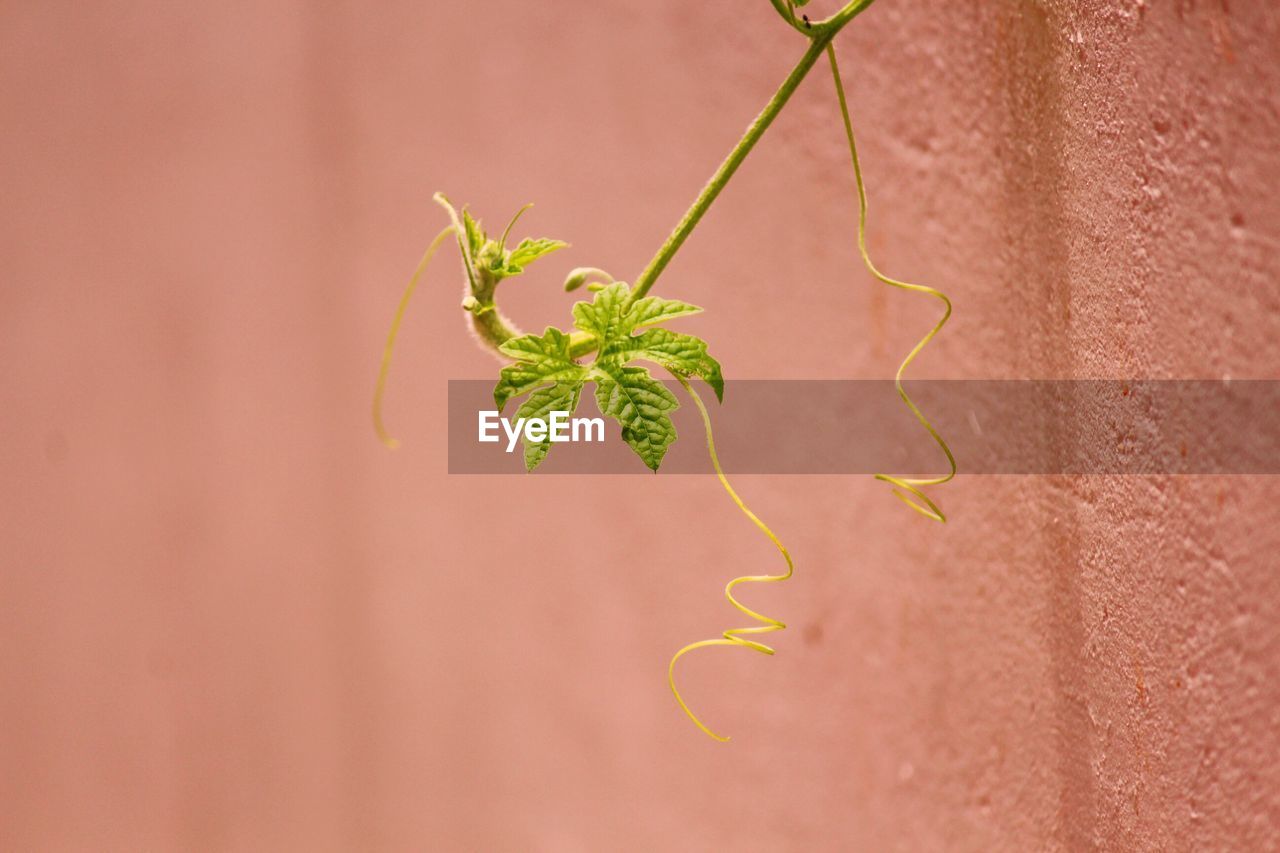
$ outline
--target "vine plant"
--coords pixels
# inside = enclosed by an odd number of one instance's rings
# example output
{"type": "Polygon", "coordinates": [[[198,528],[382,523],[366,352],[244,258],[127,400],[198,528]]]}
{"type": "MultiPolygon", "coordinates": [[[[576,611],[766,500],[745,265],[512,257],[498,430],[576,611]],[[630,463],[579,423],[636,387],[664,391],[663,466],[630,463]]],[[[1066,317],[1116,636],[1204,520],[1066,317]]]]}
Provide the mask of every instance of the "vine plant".
{"type": "MultiPolygon", "coordinates": [[[[541,238],[507,245],[513,228],[529,205],[519,210],[495,240],[464,206],[460,212],[442,193],[434,195],[450,222],[432,241],[409,282],[391,324],[374,393],[373,420],[378,437],[391,449],[398,445],[382,424],[382,401],[396,337],[408,303],[435,252],[450,235],[456,239],[465,276],[463,305],[478,343],[510,363],[502,368],[493,395],[499,411],[521,397],[516,418],[547,418],[552,411],[575,412],[589,384],[600,412],[620,424],[621,436],[646,466],[656,472],[677,433],[669,415],[680,406],[676,396],[642,363],[654,364],[670,373],[692,400],[702,419],[711,462],[722,487],[747,518],[776,546],[787,566],[782,574],[737,576],[726,585],[725,594],[732,606],[757,624],[725,630],[721,636],[688,644],[674,654],[668,668],[669,685],[678,704],[698,727],[717,741],[728,741],[708,728],[685,702],[675,684],[675,665],[684,654],[708,646],[736,644],[771,656],[775,650],[752,637],[786,628],[784,623],[747,608],[734,597],[735,588],[744,583],[784,581],[793,575],[793,558],[772,530],[745,505],[728,481],[717,457],[709,412],[689,380],[700,379],[722,400],[724,392],[722,370],[702,339],[665,328],[663,324],[703,310],[686,302],[648,295],[664,270],[819,59],[827,56],[848,145],[858,197],[858,249],[868,272],[885,285],[934,297],[943,304],[943,315],[907,355],[896,372],[895,384],[900,397],[944,453],[950,472],[931,478],[878,474],[904,503],[929,518],[945,523],[945,515],[922,487],[944,484],[956,475],[956,461],[945,441],[907,394],[901,382],[905,369],[951,317],[951,301],[935,288],[888,278],[873,264],[866,247],[867,197],[833,39],[847,24],[872,4],[873,0],[852,0],[826,19],[813,21],[799,11],[810,0],[769,0],[781,19],[807,41],[804,53],[632,285],[597,268],[581,267],[571,271],[565,281],[566,292],[585,287],[594,297],[572,305],[573,328],[569,331],[549,326],[541,335],[523,333],[497,308],[496,293],[501,282],[521,275],[529,265],[567,246],[563,241],[541,238]]],[[[530,472],[544,460],[551,446],[550,435],[538,440],[523,436],[524,463],[530,472]]]]}

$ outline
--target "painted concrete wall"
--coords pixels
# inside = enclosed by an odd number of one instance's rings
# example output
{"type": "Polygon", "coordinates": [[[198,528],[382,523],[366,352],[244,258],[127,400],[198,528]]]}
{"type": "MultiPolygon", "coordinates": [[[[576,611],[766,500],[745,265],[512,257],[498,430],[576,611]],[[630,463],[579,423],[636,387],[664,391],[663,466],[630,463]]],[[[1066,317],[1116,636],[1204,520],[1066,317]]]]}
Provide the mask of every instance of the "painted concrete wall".
{"type": "MultiPolygon", "coordinates": [[[[939,494],[953,518],[945,528],[911,515],[870,477],[744,477],[737,485],[797,555],[796,582],[751,598],[790,622],[773,660],[732,650],[689,658],[681,674],[690,700],[735,742],[708,742],[674,709],[663,678],[673,649],[734,624],[718,590],[738,569],[771,571],[773,556],[707,477],[449,478],[439,428],[445,379],[492,376],[494,362],[468,344],[449,264],[421,292],[405,330],[387,413],[406,446],[389,455],[371,439],[366,406],[384,328],[406,275],[441,218],[428,199],[441,188],[496,220],[530,199],[529,228],[574,242],[563,262],[637,271],[801,49],[763,3],[495,3],[18,5],[0,5],[0,176],[0,412],[0,847],[7,849],[792,849],[796,850],[1275,849],[1280,842],[1280,484],[1264,477],[963,478],[939,494]]],[[[1280,369],[1280,11],[1264,0],[881,1],[840,40],[872,192],[872,250],[890,273],[943,285],[958,306],[954,322],[918,366],[922,377],[1276,377],[1280,369]]],[[[930,321],[928,306],[878,287],[855,265],[851,188],[828,80],[812,77],[659,286],[708,308],[685,327],[710,338],[732,377],[883,377],[930,321]]],[[[530,328],[568,318],[556,268],[509,288],[511,312],[530,328]]]]}

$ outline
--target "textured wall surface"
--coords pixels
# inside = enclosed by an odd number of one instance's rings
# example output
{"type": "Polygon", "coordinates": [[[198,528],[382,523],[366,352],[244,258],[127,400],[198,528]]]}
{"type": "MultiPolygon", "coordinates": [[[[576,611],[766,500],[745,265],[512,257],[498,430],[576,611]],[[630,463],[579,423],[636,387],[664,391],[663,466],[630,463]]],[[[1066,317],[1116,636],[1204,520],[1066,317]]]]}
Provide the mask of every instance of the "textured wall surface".
{"type": "MultiPolygon", "coordinates": [[[[442,188],[496,222],[530,199],[527,228],[575,244],[505,294],[512,314],[531,329],[568,319],[558,277],[569,264],[637,271],[803,48],[763,2],[492,3],[0,3],[0,363],[0,848],[16,850],[258,849],[789,850],[1276,849],[1280,844],[1280,482],[1262,477],[963,477],[938,494],[953,518],[945,528],[909,513],[870,477],[744,477],[736,485],[794,550],[798,577],[749,599],[789,621],[774,659],[723,649],[685,659],[687,698],[734,742],[709,742],[674,707],[664,681],[673,649],[736,623],[719,590],[738,569],[773,571],[775,557],[707,477],[449,478],[440,423],[446,379],[491,376],[496,366],[464,332],[455,262],[438,267],[413,306],[393,376],[388,416],[406,446],[390,455],[372,439],[366,409],[383,333],[403,281],[441,219],[429,196],[442,188]]],[[[916,375],[946,377],[1280,377],[1280,10],[1266,0],[881,0],[839,39],[872,194],[872,251],[891,274],[944,286],[958,310],[916,375]]],[[[856,264],[852,191],[829,81],[818,68],[657,287],[708,308],[684,327],[709,338],[731,377],[883,377],[932,320],[932,304],[875,285],[856,264]]]]}

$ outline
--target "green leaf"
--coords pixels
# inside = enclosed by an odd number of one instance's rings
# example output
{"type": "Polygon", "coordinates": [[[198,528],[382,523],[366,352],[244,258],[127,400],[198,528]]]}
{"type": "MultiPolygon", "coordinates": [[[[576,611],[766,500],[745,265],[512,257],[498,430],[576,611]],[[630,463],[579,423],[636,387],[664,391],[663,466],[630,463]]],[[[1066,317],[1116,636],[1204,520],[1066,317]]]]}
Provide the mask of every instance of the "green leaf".
{"type": "Polygon", "coordinates": [[[573,305],[572,312],[576,327],[596,338],[602,350],[611,340],[630,334],[630,329],[624,326],[624,314],[630,291],[628,285],[622,282],[615,282],[597,291],[592,302],[579,301],[573,305]]]}
{"type": "MultiPolygon", "coordinates": [[[[474,291],[477,285],[476,273],[473,267],[473,259],[475,251],[471,246],[471,241],[467,226],[460,221],[458,213],[452,202],[442,193],[438,192],[433,195],[433,200],[443,207],[450,218],[471,289],[474,291]]],[[[464,211],[464,215],[478,232],[479,227],[464,211]]]]}
{"type": "Polygon", "coordinates": [[[630,287],[624,282],[614,282],[600,289],[592,302],[577,302],[572,308],[576,326],[605,343],[629,334],[636,330],[657,324],[667,320],[702,312],[701,308],[684,302],[649,296],[643,297],[628,305],[630,298],[630,287]]]}
{"type": "MultiPolygon", "coordinates": [[[[552,412],[564,411],[572,415],[576,410],[580,399],[583,382],[578,380],[576,383],[560,383],[535,390],[516,411],[517,420],[521,418],[527,419],[538,418],[548,422],[552,412]]],[[[526,435],[522,434],[523,451],[526,470],[531,472],[544,460],[552,444],[549,428],[542,441],[531,441],[526,435]]]]}
{"type": "Polygon", "coordinates": [[[676,431],[668,413],[678,408],[679,404],[673,394],[651,377],[647,369],[640,367],[625,367],[613,362],[596,364],[593,374],[596,384],[596,400],[602,414],[613,418],[621,424],[623,438],[651,470],[656,472],[669,446],[676,438],[676,431]]]}
{"type": "Polygon", "coordinates": [[[507,261],[507,275],[516,275],[523,271],[524,267],[544,256],[568,246],[565,242],[546,238],[534,239],[525,238],[511,251],[507,261]]]}
{"type": "MultiPolygon", "coordinates": [[[[564,403],[576,405],[586,381],[596,382],[595,398],[602,413],[621,424],[623,438],[649,468],[656,471],[677,434],[669,414],[679,407],[675,396],[644,367],[631,365],[636,361],[650,361],[679,376],[702,378],[722,401],[724,387],[720,364],[708,354],[707,342],[694,336],[649,326],[702,311],[699,307],[675,300],[647,296],[632,302],[630,286],[620,281],[601,286],[592,300],[575,302],[572,311],[576,327],[594,338],[598,356],[588,365],[578,364],[570,355],[569,335],[550,327],[541,336],[527,335],[507,341],[500,349],[517,362],[504,368],[493,396],[500,410],[513,397],[531,393],[517,415],[537,418],[556,410],[574,411],[564,403]]],[[[541,446],[525,443],[526,465],[531,470],[544,460],[551,441],[541,446]]]]}
{"type": "Polygon", "coordinates": [[[495,402],[500,412],[510,399],[551,383],[576,383],[581,385],[587,374],[587,368],[571,359],[569,345],[569,336],[554,327],[548,327],[542,336],[527,335],[512,339],[501,345],[500,350],[518,361],[502,369],[494,394],[495,402]]]}
{"type": "Polygon", "coordinates": [[[677,317],[700,313],[702,308],[677,300],[669,300],[652,296],[646,296],[635,301],[628,312],[626,320],[630,331],[657,324],[677,317]]]}
{"type": "Polygon", "coordinates": [[[472,218],[468,211],[464,208],[462,212],[462,219],[466,238],[470,251],[470,255],[473,259],[478,256],[486,240],[484,233],[478,221],[472,218]]]}
{"type": "Polygon", "coordinates": [[[505,354],[520,361],[534,362],[552,358],[570,361],[570,337],[555,327],[547,327],[541,336],[530,334],[512,338],[500,345],[499,349],[505,354]]]}
{"type": "Polygon", "coordinates": [[[723,401],[723,379],[719,363],[708,355],[706,342],[698,337],[663,329],[651,329],[639,335],[617,339],[610,343],[600,354],[600,360],[614,360],[623,363],[639,360],[647,360],[658,364],[673,373],[701,378],[712,388],[718,400],[723,401]]]}

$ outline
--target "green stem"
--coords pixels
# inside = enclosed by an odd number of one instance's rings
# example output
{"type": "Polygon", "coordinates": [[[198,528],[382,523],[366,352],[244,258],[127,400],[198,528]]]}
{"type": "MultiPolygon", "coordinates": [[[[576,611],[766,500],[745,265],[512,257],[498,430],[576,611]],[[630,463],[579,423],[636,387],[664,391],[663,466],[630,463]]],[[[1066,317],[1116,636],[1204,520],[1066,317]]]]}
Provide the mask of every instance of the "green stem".
{"type": "Polygon", "coordinates": [[[811,28],[803,31],[810,37],[810,43],[805,53],[708,182],[692,205],[656,254],[634,282],[631,299],[638,299],[648,292],[747,156],[767,130],[834,37],[851,20],[875,0],[854,0],[828,19],[812,24],[811,28]]]}
{"type": "Polygon", "coordinates": [[[812,39],[805,53],[714,174],[657,253],[640,274],[633,285],[632,298],[637,299],[645,295],[653,285],[755,145],[764,134],[823,52],[833,33],[822,38],[812,39]]]}
{"type": "MultiPolygon", "coordinates": [[[[873,0],[853,0],[827,19],[805,25],[794,18],[785,0],[770,0],[785,20],[809,39],[809,45],[802,57],[720,166],[668,238],[634,283],[631,298],[635,300],[646,294],[699,223],[719,194],[780,112],[827,47],[846,24],[872,4],[873,0]]],[[[496,352],[501,343],[519,333],[495,308],[491,289],[482,295],[480,307],[488,310],[473,317],[474,327],[481,340],[496,352]]],[[[573,358],[583,357],[595,349],[595,339],[581,332],[571,334],[570,352],[573,358]]],[[[483,289],[468,254],[464,238],[459,243],[474,293],[483,289]]],[[[437,197],[453,218],[454,227],[460,235],[464,230],[451,205],[442,197],[437,197]]]]}

